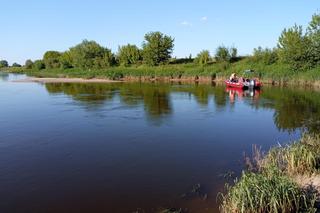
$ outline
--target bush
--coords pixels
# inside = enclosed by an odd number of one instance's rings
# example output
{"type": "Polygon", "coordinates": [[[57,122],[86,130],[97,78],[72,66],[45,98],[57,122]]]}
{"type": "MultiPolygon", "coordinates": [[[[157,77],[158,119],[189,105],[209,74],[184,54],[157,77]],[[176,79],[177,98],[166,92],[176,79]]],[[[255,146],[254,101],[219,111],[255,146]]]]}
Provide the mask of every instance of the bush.
{"type": "Polygon", "coordinates": [[[21,65],[17,63],[13,63],[12,66],[13,67],[21,67],[21,65]]]}
{"type": "Polygon", "coordinates": [[[201,65],[205,65],[208,64],[211,59],[210,52],[208,50],[204,50],[200,52],[197,56],[195,60],[195,62],[201,65]]]}
{"type": "Polygon", "coordinates": [[[0,63],[0,68],[4,67],[8,67],[8,62],[5,60],[1,60],[0,63]]]}
{"type": "Polygon", "coordinates": [[[58,68],[60,67],[60,63],[59,60],[61,56],[61,53],[56,51],[48,51],[44,54],[43,59],[43,61],[45,65],[46,68],[49,69],[53,69],[58,68]]]}
{"type": "Polygon", "coordinates": [[[216,51],[216,52],[215,56],[217,61],[230,61],[231,57],[230,53],[228,48],[224,46],[219,46],[216,51]]]}
{"type": "Polygon", "coordinates": [[[45,65],[43,61],[41,60],[36,60],[33,65],[33,68],[37,70],[40,70],[45,69],[45,65]]]}
{"type": "Polygon", "coordinates": [[[84,40],[83,42],[79,44],[74,47],[70,48],[70,55],[72,59],[72,63],[73,67],[88,69],[93,68],[105,68],[110,66],[114,64],[115,62],[115,58],[111,51],[111,50],[108,49],[101,46],[97,43],[93,41],[84,40]]]}
{"type": "Polygon", "coordinates": [[[263,49],[262,47],[257,47],[259,48],[255,48],[253,54],[252,58],[253,62],[261,62],[266,65],[270,65],[276,63],[278,59],[277,50],[275,49],[271,49],[267,48],[263,49]]]}
{"type": "Polygon", "coordinates": [[[65,69],[72,68],[72,60],[71,56],[70,51],[67,51],[63,53],[62,54],[59,59],[60,67],[61,69],[65,69]]]}
{"type": "Polygon", "coordinates": [[[29,59],[27,60],[26,60],[25,64],[25,68],[28,69],[32,69],[33,67],[34,62],[33,64],[32,60],[29,59]]]}
{"type": "Polygon", "coordinates": [[[131,45],[129,44],[121,47],[119,47],[118,54],[118,59],[120,64],[125,66],[138,63],[138,61],[142,60],[141,53],[141,52],[137,46],[135,45],[131,45]]]}

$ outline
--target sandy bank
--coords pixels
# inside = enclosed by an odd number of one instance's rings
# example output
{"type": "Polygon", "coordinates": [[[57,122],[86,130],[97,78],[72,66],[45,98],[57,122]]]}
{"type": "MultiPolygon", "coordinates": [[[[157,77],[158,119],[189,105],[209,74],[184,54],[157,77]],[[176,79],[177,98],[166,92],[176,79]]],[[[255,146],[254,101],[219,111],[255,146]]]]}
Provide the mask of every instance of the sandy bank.
{"type": "Polygon", "coordinates": [[[28,78],[19,80],[12,81],[15,82],[30,82],[49,83],[109,83],[124,82],[122,81],[113,80],[107,79],[95,79],[97,78],[91,79],[73,78],[43,78],[32,77],[28,78]]]}

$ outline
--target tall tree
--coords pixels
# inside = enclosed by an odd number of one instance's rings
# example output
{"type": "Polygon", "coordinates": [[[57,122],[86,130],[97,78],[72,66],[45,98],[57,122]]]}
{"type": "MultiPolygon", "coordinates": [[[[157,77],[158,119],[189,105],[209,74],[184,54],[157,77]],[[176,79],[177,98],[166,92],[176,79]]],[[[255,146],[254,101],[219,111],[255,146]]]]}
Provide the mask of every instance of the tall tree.
{"type": "Polygon", "coordinates": [[[314,14],[312,17],[312,19],[307,29],[307,36],[308,36],[310,40],[310,44],[308,47],[307,53],[309,60],[310,64],[313,66],[319,65],[320,63],[320,14],[314,14]]]}
{"type": "Polygon", "coordinates": [[[152,66],[161,64],[166,63],[167,63],[170,58],[173,51],[174,45],[174,40],[172,37],[162,34],[164,33],[158,32],[150,32],[145,35],[145,40],[143,44],[143,59],[148,65],[152,65],[152,66]]]}
{"type": "Polygon", "coordinates": [[[306,62],[308,62],[307,51],[308,45],[310,44],[310,40],[303,34],[303,31],[302,26],[298,26],[296,25],[292,27],[287,29],[284,29],[278,41],[278,49],[279,49],[278,53],[280,61],[291,65],[294,70],[297,70],[307,68],[311,65],[306,62]]]}

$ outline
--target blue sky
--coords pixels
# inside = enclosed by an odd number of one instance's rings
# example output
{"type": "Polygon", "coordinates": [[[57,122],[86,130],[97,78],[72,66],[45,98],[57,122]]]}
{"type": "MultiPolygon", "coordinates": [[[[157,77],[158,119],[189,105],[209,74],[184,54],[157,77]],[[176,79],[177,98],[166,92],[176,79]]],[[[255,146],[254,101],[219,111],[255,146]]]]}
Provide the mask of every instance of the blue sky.
{"type": "Polygon", "coordinates": [[[175,38],[174,56],[184,57],[190,54],[195,55],[203,49],[208,49],[213,53],[219,44],[237,47],[240,54],[250,54],[256,46],[271,47],[276,45],[278,37],[283,29],[291,26],[295,23],[306,26],[310,20],[313,13],[319,12],[320,6],[319,0],[198,0],[168,0],[156,1],[138,0],[130,1],[118,0],[114,1],[90,0],[31,0],[27,1],[9,0],[1,0],[0,23],[1,28],[0,35],[0,59],[6,59],[11,63],[16,62],[24,64],[26,59],[37,59],[42,58],[43,53],[48,50],[64,51],[85,39],[94,40],[116,52],[119,45],[130,43],[140,46],[143,40],[144,34],[151,31],[160,31],[170,35],[175,38]]]}

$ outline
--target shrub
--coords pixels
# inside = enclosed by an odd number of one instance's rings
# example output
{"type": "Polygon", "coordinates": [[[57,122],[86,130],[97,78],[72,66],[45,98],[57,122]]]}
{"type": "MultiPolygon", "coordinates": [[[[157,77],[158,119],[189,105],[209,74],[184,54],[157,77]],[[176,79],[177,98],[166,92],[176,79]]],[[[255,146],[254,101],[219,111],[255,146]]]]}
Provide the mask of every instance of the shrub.
{"type": "Polygon", "coordinates": [[[4,67],[8,67],[8,62],[5,60],[1,60],[0,63],[0,68],[4,67]]]}
{"type": "Polygon", "coordinates": [[[276,63],[278,59],[277,50],[275,49],[271,49],[267,48],[263,49],[262,47],[257,47],[259,48],[254,48],[253,55],[251,59],[254,61],[252,62],[261,62],[266,65],[270,65],[276,63]]]}
{"type": "Polygon", "coordinates": [[[79,44],[74,47],[70,48],[70,55],[72,59],[72,63],[73,67],[84,68],[86,69],[91,68],[105,68],[110,66],[114,64],[115,62],[115,58],[111,51],[112,50],[110,50],[99,45],[97,42],[93,41],[84,40],[83,42],[79,44]]]}
{"type": "Polygon", "coordinates": [[[48,51],[44,54],[43,59],[43,61],[45,65],[46,68],[49,69],[59,68],[60,66],[60,62],[59,62],[61,55],[61,53],[57,51],[48,51]]]}
{"type": "Polygon", "coordinates": [[[26,60],[25,64],[25,68],[28,69],[32,69],[34,62],[33,64],[32,60],[28,59],[29,60],[26,60]]]}
{"type": "Polygon", "coordinates": [[[36,60],[33,65],[33,68],[37,70],[40,70],[45,69],[45,65],[43,61],[41,60],[36,60]]]}
{"type": "Polygon", "coordinates": [[[118,59],[120,64],[123,65],[127,66],[128,65],[135,64],[142,59],[141,55],[141,51],[139,49],[136,45],[131,45],[129,44],[121,47],[119,47],[118,54],[118,59]]]}
{"type": "Polygon", "coordinates": [[[21,67],[21,65],[17,63],[13,63],[12,66],[13,67],[21,67]]]}
{"type": "Polygon", "coordinates": [[[208,64],[211,59],[210,52],[208,50],[204,50],[200,52],[197,56],[195,60],[195,62],[201,65],[205,65],[208,64]]]}

